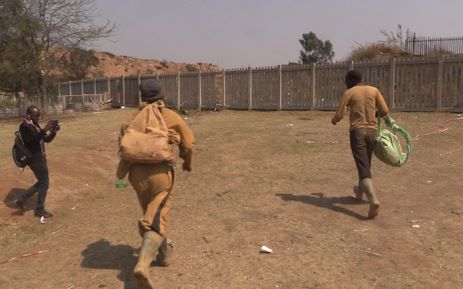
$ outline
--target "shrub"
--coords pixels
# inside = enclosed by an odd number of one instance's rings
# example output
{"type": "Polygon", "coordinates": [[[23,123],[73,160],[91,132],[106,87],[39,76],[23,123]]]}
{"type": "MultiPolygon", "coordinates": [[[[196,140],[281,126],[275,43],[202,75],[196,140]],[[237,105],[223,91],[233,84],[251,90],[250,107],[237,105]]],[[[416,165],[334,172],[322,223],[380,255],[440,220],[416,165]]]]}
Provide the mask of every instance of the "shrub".
{"type": "Polygon", "coordinates": [[[349,61],[357,61],[380,60],[384,60],[392,58],[396,58],[408,56],[412,56],[410,54],[403,50],[398,46],[390,45],[380,42],[357,46],[350,54],[346,60],[349,61]]]}
{"type": "Polygon", "coordinates": [[[187,64],[186,67],[185,67],[188,72],[195,72],[199,71],[198,68],[191,64],[187,64]]]}

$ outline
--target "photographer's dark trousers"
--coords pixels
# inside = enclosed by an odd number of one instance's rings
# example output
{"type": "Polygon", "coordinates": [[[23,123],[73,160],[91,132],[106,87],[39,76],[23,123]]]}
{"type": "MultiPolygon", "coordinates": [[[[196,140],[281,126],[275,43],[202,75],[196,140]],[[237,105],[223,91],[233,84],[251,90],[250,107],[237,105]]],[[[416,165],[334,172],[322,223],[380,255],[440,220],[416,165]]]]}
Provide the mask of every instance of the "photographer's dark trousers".
{"type": "Polygon", "coordinates": [[[44,210],[45,201],[47,193],[49,186],[49,176],[47,162],[46,160],[30,163],[29,166],[37,179],[37,182],[23,193],[18,199],[19,201],[23,202],[23,203],[35,193],[37,192],[38,194],[36,210],[44,210]]]}
{"type": "Polygon", "coordinates": [[[371,172],[371,160],[376,140],[377,131],[373,128],[357,128],[350,131],[350,143],[353,157],[355,161],[358,172],[359,180],[372,177],[371,172]]]}

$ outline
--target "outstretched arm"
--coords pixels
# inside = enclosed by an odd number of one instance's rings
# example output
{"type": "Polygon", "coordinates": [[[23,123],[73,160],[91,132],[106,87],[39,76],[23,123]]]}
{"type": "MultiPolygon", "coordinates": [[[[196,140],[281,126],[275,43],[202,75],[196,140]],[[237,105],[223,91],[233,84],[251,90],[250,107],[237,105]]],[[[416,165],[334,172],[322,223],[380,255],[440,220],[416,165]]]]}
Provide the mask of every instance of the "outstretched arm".
{"type": "MultiPolygon", "coordinates": [[[[32,125],[24,123],[20,125],[20,129],[19,129],[24,142],[27,143],[39,143],[42,139],[47,142],[50,142],[46,139],[49,137],[47,133],[53,128],[53,123],[52,121],[48,121],[44,128],[39,130],[35,129],[37,128],[32,125]]],[[[55,136],[53,134],[53,136],[51,139],[55,136]]]]}

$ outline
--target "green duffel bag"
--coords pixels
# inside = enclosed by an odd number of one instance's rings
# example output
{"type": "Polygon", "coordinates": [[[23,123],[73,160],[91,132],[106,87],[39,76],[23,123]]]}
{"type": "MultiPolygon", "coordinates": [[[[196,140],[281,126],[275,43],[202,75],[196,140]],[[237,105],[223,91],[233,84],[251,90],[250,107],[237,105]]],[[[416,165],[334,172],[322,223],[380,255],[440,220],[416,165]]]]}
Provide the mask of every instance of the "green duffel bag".
{"type": "Polygon", "coordinates": [[[409,156],[412,151],[412,139],[407,131],[396,123],[390,116],[384,117],[384,122],[386,126],[382,126],[381,118],[378,116],[378,126],[376,143],[374,151],[376,157],[385,163],[392,166],[399,167],[403,166],[406,162],[409,156]],[[405,154],[402,150],[397,134],[401,135],[405,138],[407,145],[407,151],[405,154]]]}

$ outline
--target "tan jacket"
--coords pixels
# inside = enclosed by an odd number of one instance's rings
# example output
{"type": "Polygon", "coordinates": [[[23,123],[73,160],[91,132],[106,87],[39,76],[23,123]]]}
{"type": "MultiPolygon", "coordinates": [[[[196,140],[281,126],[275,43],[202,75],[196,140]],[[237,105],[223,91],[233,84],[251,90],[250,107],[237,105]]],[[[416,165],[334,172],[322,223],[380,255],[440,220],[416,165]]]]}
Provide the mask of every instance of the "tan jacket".
{"type": "Polygon", "coordinates": [[[365,127],[370,128],[377,128],[377,123],[375,114],[378,109],[381,116],[388,114],[389,110],[385,101],[382,95],[377,88],[366,85],[357,85],[345,91],[339,103],[336,113],[333,118],[333,122],[339,122],[344,116],[346,108],[347,106],[350,111],[350,130],[357,128],[361,128],[365,127]]]}
{"type": "Polygon", "coordinates": [[[191,130],[183,119],[174,111],[168,108],[162,108],[161,113],[163,117],[167,127],[169,131],[169,137],[172,142],[179,145],[179,157],[183,159],[186,164],[191,168],[193,150],[195,143],[195,139],[191,130]],[[172,141],[176,139],[179,141],[172,141]]]}

